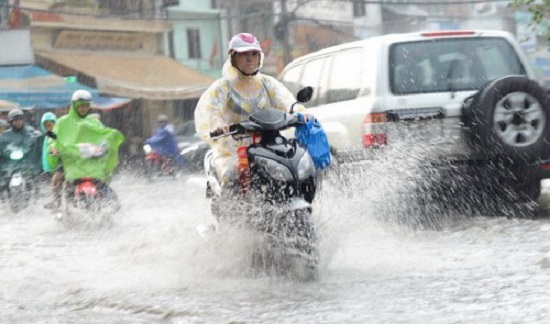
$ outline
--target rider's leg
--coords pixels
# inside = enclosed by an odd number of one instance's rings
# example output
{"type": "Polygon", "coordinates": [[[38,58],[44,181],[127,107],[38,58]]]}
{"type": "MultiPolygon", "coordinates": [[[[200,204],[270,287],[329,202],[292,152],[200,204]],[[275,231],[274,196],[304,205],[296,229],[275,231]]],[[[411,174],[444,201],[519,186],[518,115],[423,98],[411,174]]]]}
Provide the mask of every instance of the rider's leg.
{"type": "Polygon", "coordinates": [[[60,208],[62,200],[62,193],[63,189],[64,175],[63,170],[56,170],[53,175],[52,178],[51,184],[52,188],[53,199],[52,204],[52,209],[56,210],[60,208]]]}

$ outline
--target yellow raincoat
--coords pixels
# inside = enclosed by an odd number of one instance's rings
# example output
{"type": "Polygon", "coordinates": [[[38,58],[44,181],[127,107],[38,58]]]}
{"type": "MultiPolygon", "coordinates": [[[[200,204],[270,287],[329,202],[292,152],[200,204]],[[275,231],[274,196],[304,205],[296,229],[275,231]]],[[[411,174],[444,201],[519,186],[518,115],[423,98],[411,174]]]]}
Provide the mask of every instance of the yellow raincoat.
{"type": "MultiPolygon", "coordinates": [[[[251,113],[263,109],[270,108],[288,111],[296,100],[291,92],[282,84],[274,78],[260,73],[253,76],[245,76],[231,65],[230,58],[225,62],[222,72],[222,77],[213,83],[201,96],[195,111],[195,121],[197,132],[201,138],[212,146],[214,153],[214,165],[222,187],[226,187],[229,180],[235,177],[237,161],[237,148],[241,145],[249,145],[251,141],[245,140],[237,142],[231,137],[227,137],[213,141],[208,134],[221,126],[228,125],[246,120],[251,113]]],[[[298,103],[294,108],[294,112],[303,112],[306,108],[298,103]]]]}

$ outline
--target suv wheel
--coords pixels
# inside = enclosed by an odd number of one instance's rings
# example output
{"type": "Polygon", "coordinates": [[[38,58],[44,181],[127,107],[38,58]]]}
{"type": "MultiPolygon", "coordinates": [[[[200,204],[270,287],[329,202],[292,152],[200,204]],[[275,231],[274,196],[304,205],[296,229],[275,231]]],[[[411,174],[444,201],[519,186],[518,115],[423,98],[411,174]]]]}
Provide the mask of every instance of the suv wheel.
{"type": "Polygon", "coordinates": [[[471,103],[470,110],[466,116],[465,121],[471,132],[472,143],[485,154],[510,156],[514,159],[518,159],[531,161],[544,155],[550,148],[549,138],[550,134],[550,110],[548,96],[542,88],[534,81],[522,76],[508,76],[490,82],[474,96],[471,103]]]}

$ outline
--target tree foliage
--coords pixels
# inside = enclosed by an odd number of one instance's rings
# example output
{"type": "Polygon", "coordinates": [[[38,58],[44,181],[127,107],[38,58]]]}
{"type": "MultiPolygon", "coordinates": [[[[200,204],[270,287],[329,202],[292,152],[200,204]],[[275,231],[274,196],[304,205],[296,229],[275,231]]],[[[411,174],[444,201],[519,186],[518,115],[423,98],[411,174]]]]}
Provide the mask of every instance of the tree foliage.
{"type": "Polygon", "coordinates": [[[550,38],[550,26],[546,24],[546,19],[550,18],[550,0],[512,0],[511,5],[515,10],[523,9],[532,14],[531,21],[534,26],[542,27],[545,29],[547,38],[550,38]]]}

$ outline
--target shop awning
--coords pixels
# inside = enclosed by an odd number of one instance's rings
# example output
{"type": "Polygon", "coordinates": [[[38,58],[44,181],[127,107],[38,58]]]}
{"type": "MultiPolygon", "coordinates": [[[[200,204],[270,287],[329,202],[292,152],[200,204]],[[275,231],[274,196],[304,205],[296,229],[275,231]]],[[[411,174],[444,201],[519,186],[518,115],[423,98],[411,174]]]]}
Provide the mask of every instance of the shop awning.
{"type": "Polygon", "coordinates": [[[71,97],[73,92],[79,89],[84,89],[91,92],[94,100],[94,108],[99,109],[111,109],[119,107],[131,101],[133,99],[101,96],[96,89],[88,87],[77,82],[68,82],[65,79],[35,65],[27,65],[23,66],[14,66],[0,67],[0,99],[11,102],[22,108],[50,109],[65,108],[69,106],[71,97]]]}
{"type": "Polygon", "coordinates": [[[214,80],[210,77],[183,65],[171,58],[163,56],[134,56],[130,54],[79,53],[55,52],[36,52],[37,60],[55,70],[54,65],[58,65],[75,73],[82,74],[94,79],[98,89],[101,93],[117,96],[155,100],[173,100],[198,98],[214,80]]]}
{"type": "Polygon", "coordinates": [[[17,108],[19,105],[16,103],[5,100],[0,100],[0,111],[10,110],[14,108],[17,108]]]}

